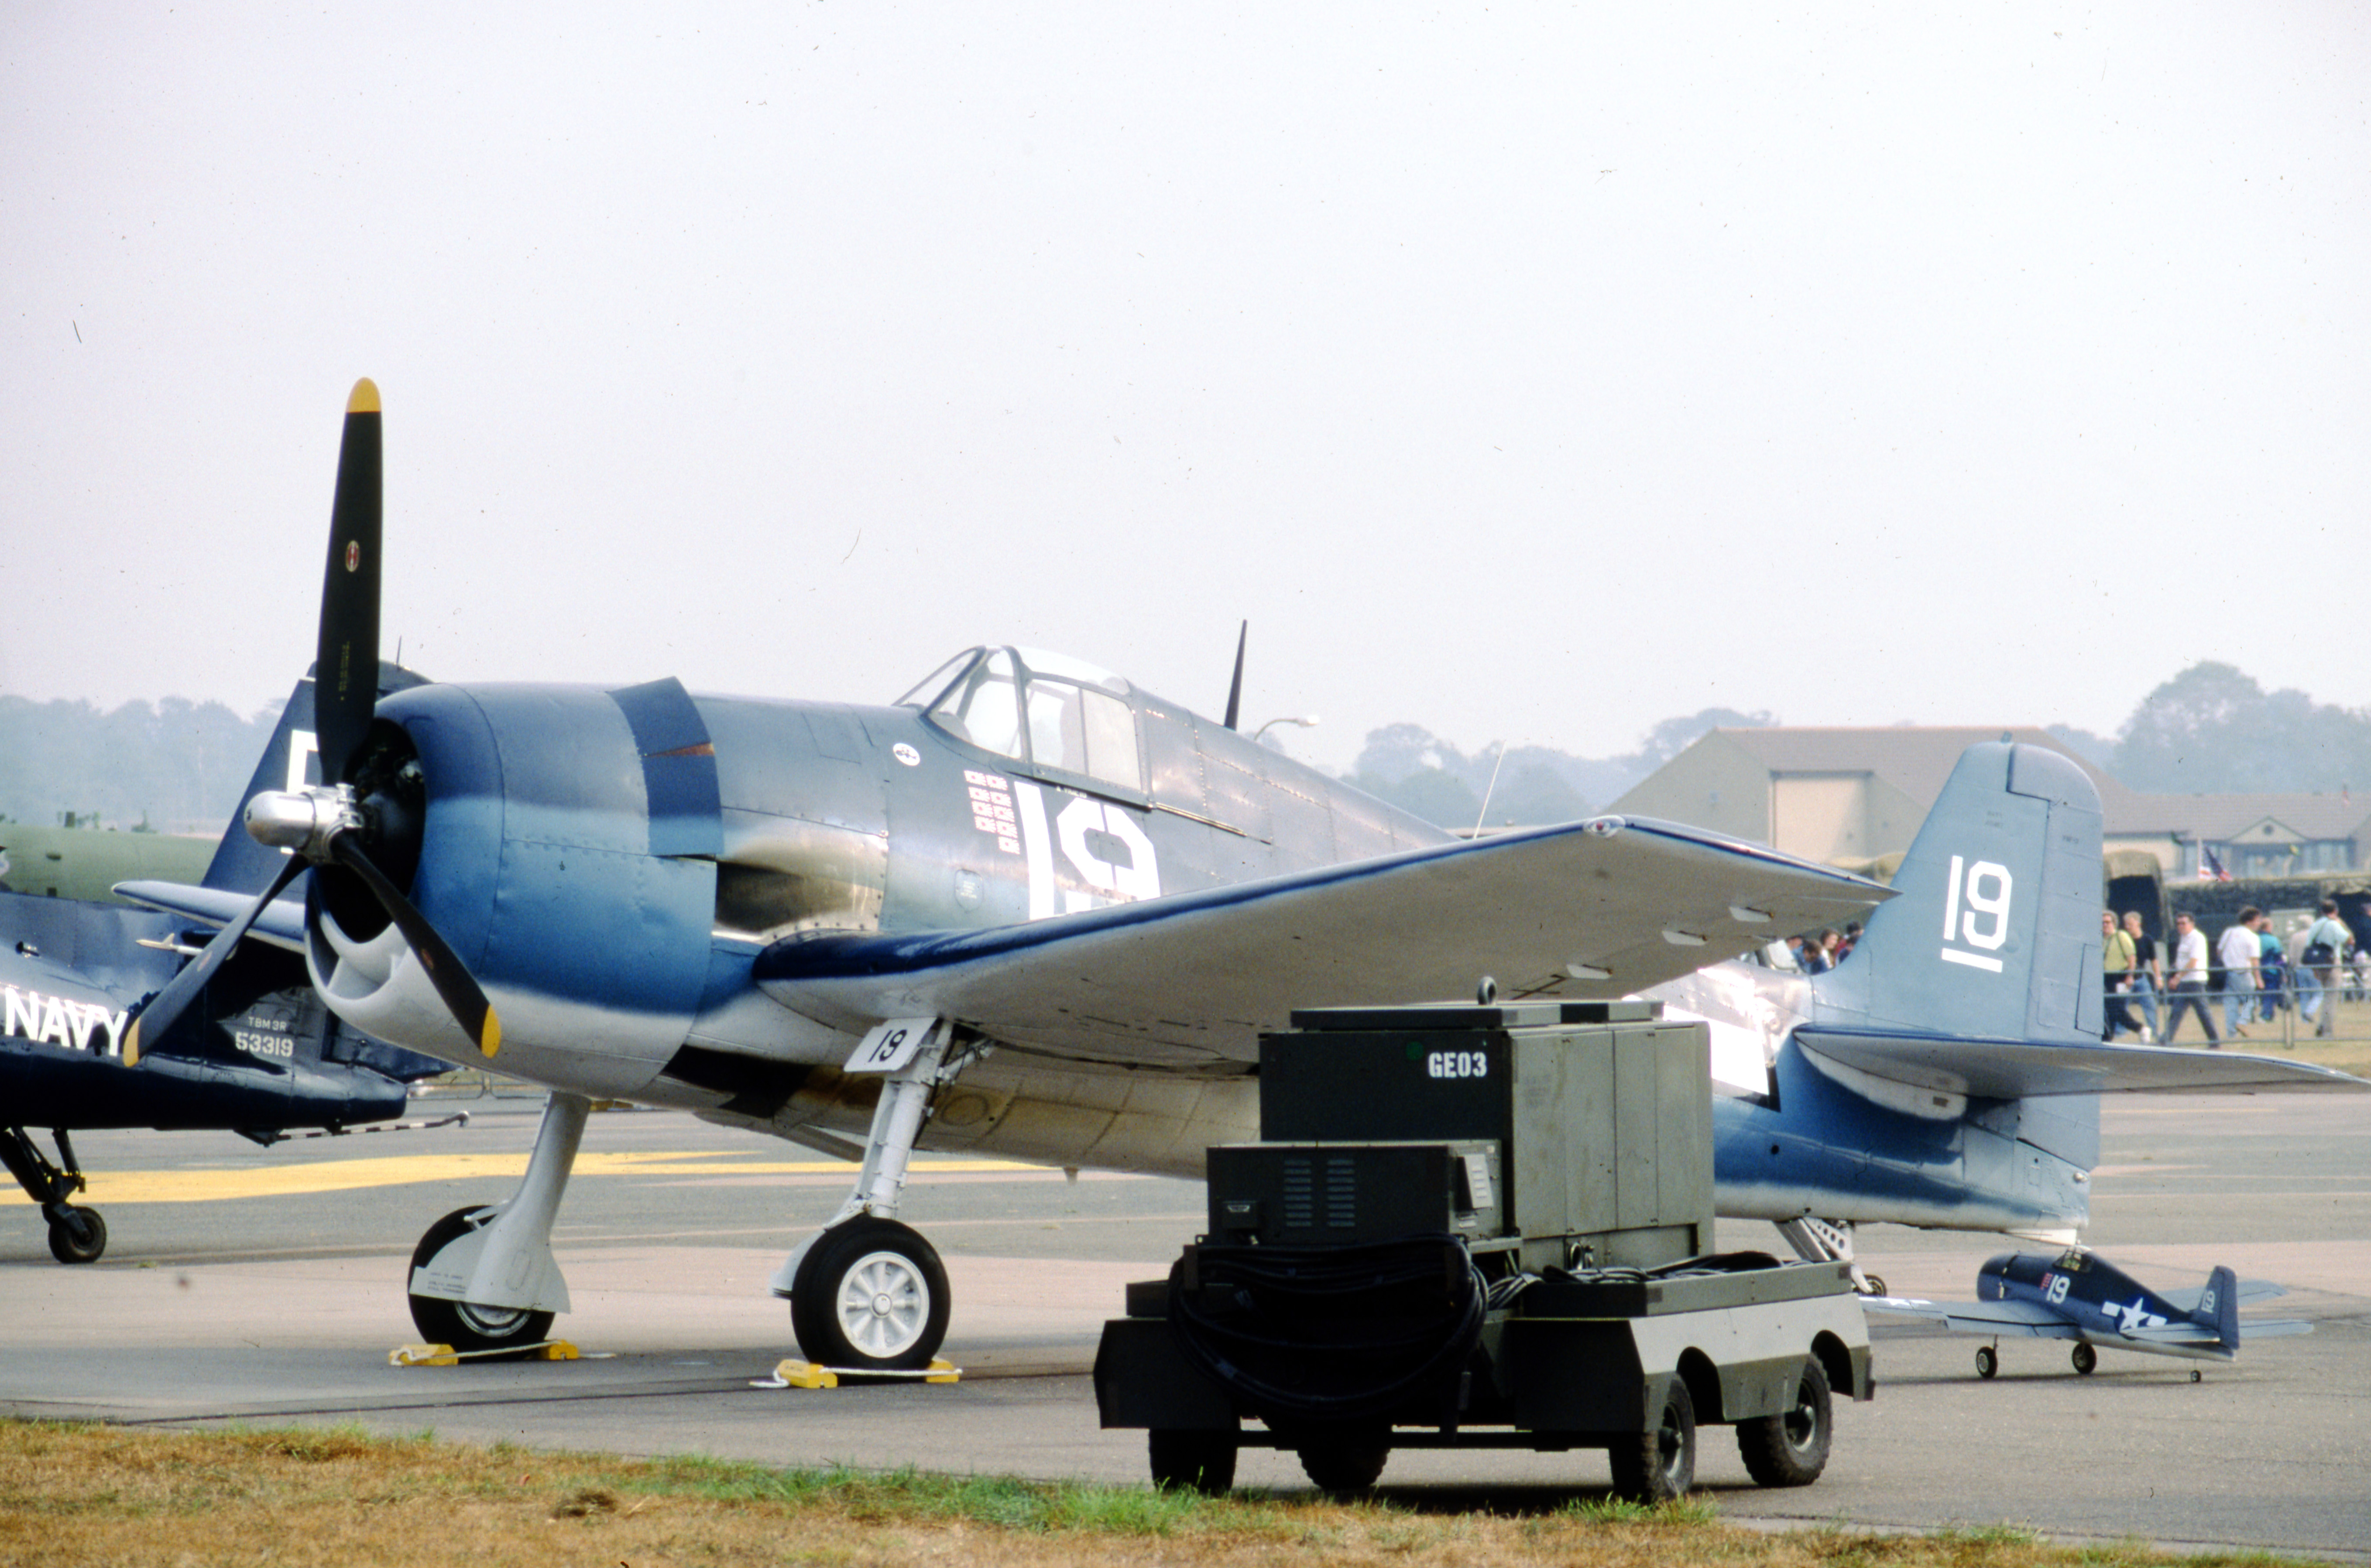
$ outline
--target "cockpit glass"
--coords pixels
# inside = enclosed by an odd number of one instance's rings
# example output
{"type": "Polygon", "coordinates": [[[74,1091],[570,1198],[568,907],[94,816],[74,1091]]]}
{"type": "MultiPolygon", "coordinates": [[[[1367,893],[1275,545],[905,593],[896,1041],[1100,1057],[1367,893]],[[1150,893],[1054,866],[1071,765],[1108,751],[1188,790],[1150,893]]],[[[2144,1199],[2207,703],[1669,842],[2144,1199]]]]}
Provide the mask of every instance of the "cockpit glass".
{"type": "Polygon", "coordinates": [[[1025,755],[1015,663],[1009,651],[999,649],[977,662],[930,709],[931,720],[957,738],[997,754],[1018,758],[1025,755]]]}
{"type": "Polygon", "coordinates": [[[1117,675],[1084,662],[1062,654],[1032,649],[1013,649],[1026,671],[1099,687],[1125,697],[1131,689],[1128,682],[1117,675]]]}
{"type": "Polygon", "coordinates": [[[1142,785],[1133,713],[1127,703],[1105,691],[1034,674],[1027,683],[1026,705],[1032,759],[1038,764],[1084,775],[1135,790],[1142,785]]]}
{"type": "Polygon", "coordinates": [[[892,706],[925,708],[944,690],[956,675],[982,655],[983,650],[975,647],[951,659],[897,699],[892,706]]]}

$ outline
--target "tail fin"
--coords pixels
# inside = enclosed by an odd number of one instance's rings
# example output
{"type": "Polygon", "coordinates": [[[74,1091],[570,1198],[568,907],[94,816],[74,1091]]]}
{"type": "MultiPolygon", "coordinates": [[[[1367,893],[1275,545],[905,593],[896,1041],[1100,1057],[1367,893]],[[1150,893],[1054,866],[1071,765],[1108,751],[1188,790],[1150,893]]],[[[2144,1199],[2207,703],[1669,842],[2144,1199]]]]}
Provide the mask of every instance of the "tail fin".
{"type": "Polygon", "coordinates": [[[2236,1354],[2239,1342],[2238,1310],[2240,1293],[2234,1271],[2226,1266],[2217,1266],[2211,1273],[2209,1281],[2192,1317],[2193,1321],[2215,1331],[2224,1350],[2236,1354]]]}
{"type": "Polygon", "coordinates": [[[1892,881],[1899,896],[1875,909],[1846,963],[1811,981],[1820,1021],[2041,1043],[2099,1042],[2102,1020],[2100,938],[2101,813],[2096,788],[2072,759],[2049,748],[2003,742],[1974,744],[1962,755],[1892,881]]]}
{"type": "MultiPolygon", "coordinates": [[[[259,844],[244,829],[244,810],[247,802],[264,790],[295,790],[321,781],[314,729],[314,683],[310,670],[296,684],[202,882],[202,887],[251,894],[262,892],[278,873],[285,852],[259,844]]],[[[380,696],[424,683],[424,678],[384,660],[379,666],[380,696]]]]}

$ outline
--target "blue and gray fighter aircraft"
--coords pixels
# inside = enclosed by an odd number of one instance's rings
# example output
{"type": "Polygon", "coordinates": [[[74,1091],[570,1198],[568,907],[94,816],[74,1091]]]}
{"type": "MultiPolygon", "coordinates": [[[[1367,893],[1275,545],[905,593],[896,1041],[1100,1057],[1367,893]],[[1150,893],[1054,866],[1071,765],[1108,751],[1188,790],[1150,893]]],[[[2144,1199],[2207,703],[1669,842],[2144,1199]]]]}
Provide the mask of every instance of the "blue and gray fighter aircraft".
{"type": "MultiPolygon", "coordinates": [[[[1612,998],[1646,992],[1783,934],[1872,914],[1861,951],[1817,981],[1742,963],[1671,999],[1711,1019],[1737,1090],[1718,1122],[1722,1211],[1792,1222],[1796,1246],[1847,1256],[1856,1220],[2036,1230],[2079,1226],[2097,1119],[2037,1096],[2148,1086],[2361,1084],[2287,1064],[2099,1046],[2098,804],[2082,775],[2031,748],[1987,747],[1955,778],[1898,890],[1698,829],[1612,816],[1463,842],[1097,667],[1012,647],[973,648],[884,708],[690,695],[672,678],[627,686],[421,686],[381,699],[341,674],[376,660],[380,545],[378,397],[364,381],[349,402],[318,634],[323,786],[266,791],[249,804],[249,833],[312,868],[301,934],[313,983],[340,1017],[375,1035],[460,1063],[485,1059],[553,1090],[525,1181],[509,1199],[449,1214],[421,1239],[409,1281],[414,1320],[434,1341],[492,1350],[539,1340],[569,1300],[549,1235],[594,1096],[667,1106],[858,1160],[854,1191],[774,1277],[804,1353],[824,1365],[881,1369],[923,1366],[943,1340],[951,1298],[935,1250],[895,1216],[913,1149],[974,1149],[1056,1165],[1197,1176],[1209,1144],[1256,1136],[1255,1043],[1298,1008],[1470,997],[1488,975],[1507,996],[1612,998]]],[[[225,928],[132,1027],[162,1031],[270,896],[240,910],[142,884],[126,893],[225,928]]]]}
{"type": "MultiPolygon", "coordinates": [[[[2284,1287],[2267,1281],[2238,1281],[2231,1268],[2217,1266],[2203,1288],[2159,1295],[2085,1249],[2074,1248],[2057,1255],[2002,1254],[1988,1260],[1979,1272],[1975,1302],[1936,1302],[1916,1298],[1878,1297],[1863,1301],[1870,1314],[1939,1322],[1950,1333],[1984,1336],[1994,1342],[1977,1348],[1974,1364],[1980,1377],[1992,1379],[1998,1372],[1997,1341],[2007,1336],[2076,1341],[2070,1356],[2075,1372],[2087,1376],[2096,1369],[2098,1346],[2195,1359],[2235,1360],[2240,1344],[2239,1306],[2286,1294],[2284,1287]]],[[[2246,1324],[2251,1338],[2310,1333],[2313,1324],[2306,1320],[2267,1320],[2246,1324]]]]}
{"type": "MultiPolygon", "coordinates": [[[[73,1149],[73,1131],[112,1128],[222,1129],[269,1144],[292,1129],[341,1130],[403,1115],[409,1081],[447,1070],[445,1063],[369,1039],[338,1019],[313,991],[295,947],[303,921],[292,900],[270,924],[284,936],[284,951],[260,943],[240,950],[169,1028],[155,1029],[137,1065],[124,1052],[132,1012],[175,977],[215,919],[192,935],[188,918],[121,905],[0,892],[0,1159],[47,1218],[51,1252],[64,1263],[94,1262],[105,1250],[108,1230],[98,1212],[71,1201],[86,1185],[73,1149]],[[26,1129],[50,1128],[59,1157],[52,1162],[26,1129]]],[[[244,909],[278,871],[283,857],[240,833],[228,833],[189,899],[244,909]]],[[[311,760],[311,681],[300,682],[253,776],[249,794],[306,787],[311,760]]],[[[421,682],[388,664],[382,676],[389,691],[421,682]]]]}

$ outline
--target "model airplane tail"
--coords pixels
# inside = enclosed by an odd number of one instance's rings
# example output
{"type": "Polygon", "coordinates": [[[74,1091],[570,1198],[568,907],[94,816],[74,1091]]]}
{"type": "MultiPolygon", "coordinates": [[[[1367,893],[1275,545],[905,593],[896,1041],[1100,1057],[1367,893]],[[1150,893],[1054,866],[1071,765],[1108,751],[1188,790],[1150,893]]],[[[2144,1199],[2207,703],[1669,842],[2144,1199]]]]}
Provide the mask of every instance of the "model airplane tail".
{"type": "Polygon", "coordinates": [[[2092,1043],[2100,1039],[2102,1002],[2099,929],[2101,817],[2096,789],[2074,761],[2045,747],[1991,742],[1964,753],[1892,881],[1899,896],[1870,912],[1865,934],[1843,965],[1813,979],[1819,1023],[2039,1043],[2092,1043]]]}
{"type": "Polygon", "coordinates": [[[2240,1294],[2235,1272],[2227,1266],[2217,1266],[2211,1273],[2208,1285],[2192,1317],[2194,1321],[2215,1332],[2220,1348],[2236,1356],[2239,1343],[2238,1308],[2240,1294]]]}

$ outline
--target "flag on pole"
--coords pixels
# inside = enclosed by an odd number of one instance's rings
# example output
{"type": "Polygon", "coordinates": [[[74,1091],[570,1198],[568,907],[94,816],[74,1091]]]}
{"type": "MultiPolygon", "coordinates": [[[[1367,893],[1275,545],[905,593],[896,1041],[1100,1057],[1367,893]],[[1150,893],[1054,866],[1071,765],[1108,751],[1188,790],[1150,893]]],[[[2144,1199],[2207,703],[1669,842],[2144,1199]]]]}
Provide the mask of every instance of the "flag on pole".
{"type": "Polygon", "coordinates": [[[2233,879],[2218,859],[2210,847],[2202,843],[2200,866],[2197,874],[2200,881],[2227,882],[2233,879]]]}

